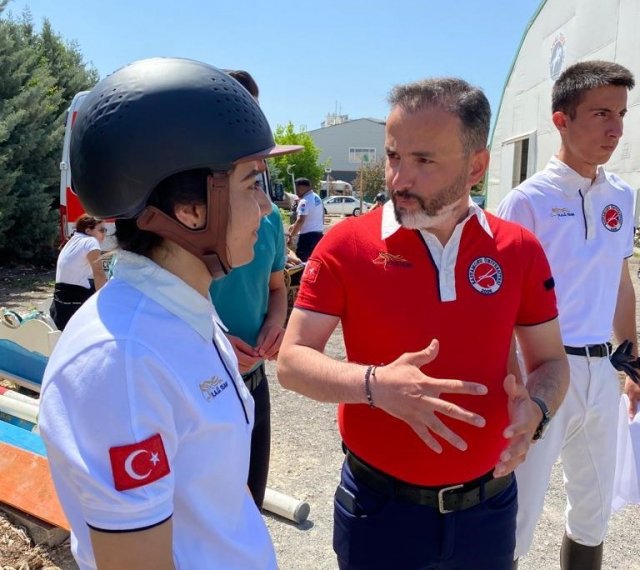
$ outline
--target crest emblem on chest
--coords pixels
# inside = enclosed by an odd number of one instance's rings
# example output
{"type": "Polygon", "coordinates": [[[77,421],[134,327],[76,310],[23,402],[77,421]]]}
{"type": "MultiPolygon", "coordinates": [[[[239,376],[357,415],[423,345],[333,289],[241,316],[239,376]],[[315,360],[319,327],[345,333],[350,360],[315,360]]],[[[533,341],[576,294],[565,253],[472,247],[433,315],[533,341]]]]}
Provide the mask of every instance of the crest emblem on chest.
{"type": "Polygon", "coordinates": [[[503,274],[502,269],[498,263],[493,259],[489,257],[478,257],[469,265],[468,276],[469,282],[475,290],[484,295],[488,295],[496,293],[501,287],[503,280],[503,274]]]}
{"type": "Polygon", "coordinates": [[[204,399],[208,402],[215,398],[217,396],[224,390],[227,388],[228,384],[227,380],[223,380],[216,376],[215,376],[210,379],[200,383],[199,386],[204,399]]]}
{"type": "Polygon", "coordinates": [[[601,219],[604,226],[608,231],[612,232],[616,232],[620,230],[622,226],[623,220],[623,216],[621,211],[619,207],[614,204],[610,204],[605,206],[603,210],[601,219]]]}

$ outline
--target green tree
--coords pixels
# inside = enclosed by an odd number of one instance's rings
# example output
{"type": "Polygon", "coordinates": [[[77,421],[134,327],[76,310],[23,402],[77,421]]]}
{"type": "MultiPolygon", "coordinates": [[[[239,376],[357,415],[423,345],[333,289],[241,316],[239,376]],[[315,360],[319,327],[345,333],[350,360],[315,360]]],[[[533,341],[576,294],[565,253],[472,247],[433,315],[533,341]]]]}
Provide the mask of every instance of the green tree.
{"type": "Polygon", "coordinates": [[[385,175],[385,159],[379,159],[374,162],[361,163],[354,185],[359,197],[361,188],[363,192],[363,199],[372,203],[379,192],[384,192],[386,188],[385,175]]]}
{"type": "Polygon", "coordinates": [[[310,135],[306,132],[295,132],[294,125],[290,122],[284,126],[280,125],[275,129],[274,136],[275,140],[278,144],[301,145],[305,148],[297,153],[276,157],[270,161],[270,172],[273,179],[283,183],[285,191],[293,193],[291,177],[287,174],[289,165],[296,178],[304,177],[309,179],[313,187],[317,188],[324,174],[325,164],[319,164],[319,158],[320,152],[310,135]]]}
{"type": "MultiPolygon", "coordinates": [[[[20,19],[0,18],[0,262],[39,262],[52,259],[53,246],[58,226],[58,214],[54,209],[58,203],[59,175],[58,165],[61,157],[65,112],[75,91],[89,88],[97,78],[96,71],[84,69],[81,56],[75,46],[66,43],[51,30],[49,23],[45,20],[42,33],[35,32],[30,14],[26,13],[20,19]]],[[[0,17],[7,4],[4,0],[0,2],[0,17]]]]}

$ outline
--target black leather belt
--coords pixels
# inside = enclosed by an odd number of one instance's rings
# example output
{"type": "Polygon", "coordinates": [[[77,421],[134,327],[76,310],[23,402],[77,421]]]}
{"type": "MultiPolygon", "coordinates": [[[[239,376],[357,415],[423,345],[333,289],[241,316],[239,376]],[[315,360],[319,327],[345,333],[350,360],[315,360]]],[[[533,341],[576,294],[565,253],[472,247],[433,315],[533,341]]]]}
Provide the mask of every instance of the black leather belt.
{"type": "Polygon", "coordinates": [[[607,343],[583,346],[582,347],[564,346],[565,352],[570,355],[574,355],[592,357],[609,357],[612,352],[612,345],[608,341],[607,343]]]}
{"type": "Polygon", "coordinates": [[[494,478],[491,472],[467,483],[438,487],[426,487],[409,484],[394,478],[369,465],[347,451],[346,461],[354,477],[378,492],[387,493],[393,492],[395,498],[400,501],[436,508],[442,514],[464,510],[475,506],[496,495],[503,490],[512,482],[513,474],[498,478],[494,478]]]}
{"type": "Polygon", "coordinates": [[[253,392],[261,383],[266,377],[264,366],[262,363],[258,368],[246,375],[243,375],[243,378],[245,385],[250,392],[253,392]]]}

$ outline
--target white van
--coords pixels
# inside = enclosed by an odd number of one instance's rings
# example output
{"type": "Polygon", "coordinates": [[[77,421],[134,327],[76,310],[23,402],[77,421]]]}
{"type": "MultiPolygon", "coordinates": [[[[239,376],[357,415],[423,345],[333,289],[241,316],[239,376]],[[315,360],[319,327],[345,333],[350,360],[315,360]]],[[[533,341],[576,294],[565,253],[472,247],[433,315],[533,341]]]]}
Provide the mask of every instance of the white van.
{"type": "Polygon", "coordinates": [[[353,196],[353,185],[345,181],[339,180],[334,181],[330,181],[327,186],[327,181],[321,181],[320,186],[320,194],[322,198],[329,197],[336,195],[347,196],[353,196]]]}
{"type": "MultiPolygon", "coordinates": [[[[79,109],[89,91],[82,91],[75,95],[66,114],[62,158],[60,164],[60,204],[59,211],[60,215],[61,243],[65,243],[75,231],[75,224],[80,215],[86,213],[78,197],[72,189],[70,163],[69,157],[71,134],[79,109]]],[[[107,235],[102,245],[105,251],[115,248],[115,224],[113,219],[105,220],[105,226],[107,230],[107,235]]]]}

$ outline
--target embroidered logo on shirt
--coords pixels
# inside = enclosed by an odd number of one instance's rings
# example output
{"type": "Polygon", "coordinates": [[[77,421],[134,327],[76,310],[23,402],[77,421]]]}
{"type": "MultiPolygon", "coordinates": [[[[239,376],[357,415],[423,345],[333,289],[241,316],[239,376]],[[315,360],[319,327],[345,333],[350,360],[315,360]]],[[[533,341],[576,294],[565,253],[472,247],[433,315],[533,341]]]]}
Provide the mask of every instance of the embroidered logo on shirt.
{"type": "Polygon", "coordinates": [[[575,213],[564,207],[552,207],[551,210],[551,216],[554,217],[571,217],[575,216],[575,213]]]}
{"type": "Polygon", "coordinates": [[[412,267],[411,263],[400,255],[396,255],[386,252],[379,252],[378,257],[373,259],[373,263],[379,265],[383,265],[384,269],[386,270],[388,266],[399,267],[412,267]]]}
{"type": "Polygon", "coordinates": [[[201,382],[199,386],[204,399],[208,402],[212,400],[224,390],[228,387],[228,380],[223,380],[215,376],[208,380],[201,382]]]}
{"type": "Polygon", "coordinates": [[[602,222],[604,226],[608,231],[612,232],[616,232],[620,230],[622,226],[623,220],[623,216],[621,211],[619,207],[614,204],[609,204],[603,209],[602,216],[602,222]]]}
{"type": "Polygon", "coordinates": [[[468,279],[474,289],[483,294],[487,295],[496,293],[501,287],[503,279],[503,274],[500,266],[494,259],[487,257],[481,257],[474,260],[469,267],[468,274],[468,279]]]}
{"type": "Polygon", "coordinates": [[[301,280],[301,282],[315,283],[317,279],[320,269],[321,265],[319,261],[314,259],[311,259],[307,261],[301,280]]]}
{"type": "Polygon", "coordinates": [[[109,453],[115,487],[119,492],[144,486],[160,479],[170,473],[170,469],[162,439],[160,434],[156,434],[141,442],[110,448],[109,453]]]}

